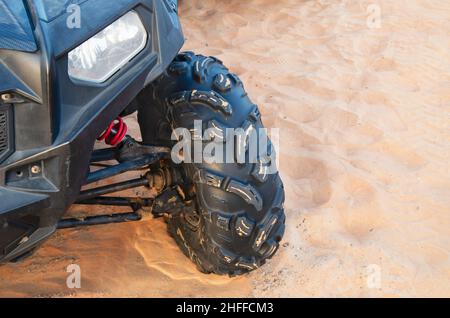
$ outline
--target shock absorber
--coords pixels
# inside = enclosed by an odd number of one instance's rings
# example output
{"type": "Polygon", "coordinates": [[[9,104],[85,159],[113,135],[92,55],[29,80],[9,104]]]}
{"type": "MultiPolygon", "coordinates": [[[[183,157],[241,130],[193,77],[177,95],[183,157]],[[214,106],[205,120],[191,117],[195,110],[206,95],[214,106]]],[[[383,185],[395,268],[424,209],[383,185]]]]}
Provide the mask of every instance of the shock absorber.
{"type": "Polygon", "coordinates": [[[124,139],[127,132],[127,126],[123,120],[119,115],[115,120],[111,122],[104,132],[96,139],[100,141],[104,140],[106,144],[113,146],[115,146],[120,143],[124,139]]]}

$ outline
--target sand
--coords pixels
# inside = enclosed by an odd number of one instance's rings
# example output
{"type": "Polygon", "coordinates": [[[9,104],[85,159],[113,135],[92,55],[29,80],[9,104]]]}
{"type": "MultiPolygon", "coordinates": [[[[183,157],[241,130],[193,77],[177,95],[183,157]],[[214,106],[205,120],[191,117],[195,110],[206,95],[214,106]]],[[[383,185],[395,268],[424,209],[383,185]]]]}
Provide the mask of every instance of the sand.
{"type": "MultiPolygon", "coordinates": [[[[0,267],[0,296],[52,296],[56,297],[99,296],[261,297],[297,297],[352,296],[361,297],[450,296],[450,167],[450,3],[446,1],[340,1],[256,0],[238,1],[182,0],[180,11],[187,41],[184,49],[217,56],[243,79],[253,101],[259,105],[266,126],[280,129],[280,169],[286,190],[287,229],[281,250],[266,266],[244,277],[232,278],[200,274],[182,254],[167,234],[162,220],[147,219],[142,222],[60,231],[49,240],[27,261],[0,267]],[[81,289],[68,289],[66,267],[72,263],[80,264],[82,274],[81,289]],[[381,21],[376,19],[377,8],[381,9],[381,21]]],[[[138,131],[135,119],[129,118],[131,130],[138,131]]]]}

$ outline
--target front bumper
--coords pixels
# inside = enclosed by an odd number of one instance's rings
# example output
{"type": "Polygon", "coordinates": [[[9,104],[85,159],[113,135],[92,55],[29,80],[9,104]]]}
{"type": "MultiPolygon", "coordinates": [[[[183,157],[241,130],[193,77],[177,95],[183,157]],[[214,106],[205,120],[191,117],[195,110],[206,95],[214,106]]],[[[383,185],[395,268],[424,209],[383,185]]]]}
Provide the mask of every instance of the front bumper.
{"type": "MultiPolygon", "coordinates": [[[[39,54],[47,55],[52,52],[53,58],[46,57],[46,67],[49,73],[48,80],[52,84],[47,92],[38,95],[34,98],[31,92],[25,102],[19,105],[9,104],[14,109],[16,144],[19,145],[11,155],[0,164],[0,263],[17,257],[36,246],[55,231],[57,223],[70,206],[76,199],[88,173],[90,157],[96,138],[115,117],[120,114],[142,89],[162,73],[180,50],[184,40],[173,0],[116,0],[112,6],[114,11],[111,15],[119,16],[128,10],[136,10],[142,15],[152,39],[144,50],[123,69],[102,85],[86,86],[72,83],[67,77],[67,52],[81,41],[69,44],[70,35],[49,48],[49,44],[59,40],[58,30],[67,18],[63,15],[49,22],[44,19],[36,30],[36,37],[41,39],[39,54]],[[43,121],[51,129],[49,134],[43,127],[43,121]],[[41,121],[38,116],[43,116],[42,109],[47,117],[52,116],[41,121]]],[[[97,11],[98,1],[86,1],[84,5],[85,19],[89,19],[89,12],[97,11]]],[[[21,94],[21,90],[2,91],[0,85],[0,94],[8,92],[21,94]]],[[[91,35],[85,34],[85,38],[91,35]]]]}

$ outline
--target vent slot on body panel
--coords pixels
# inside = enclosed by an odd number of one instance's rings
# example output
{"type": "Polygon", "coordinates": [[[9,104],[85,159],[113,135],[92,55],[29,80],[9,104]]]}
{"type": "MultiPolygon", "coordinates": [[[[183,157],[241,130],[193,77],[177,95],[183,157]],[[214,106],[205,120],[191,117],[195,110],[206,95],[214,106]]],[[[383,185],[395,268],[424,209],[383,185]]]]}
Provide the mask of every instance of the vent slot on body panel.
{"type": "Polygon", "coordinates": [[[13,140],[12,131],[12,108],[8,105],[0,105],[0,163],[12,152],[12,138],[13,140]]]}

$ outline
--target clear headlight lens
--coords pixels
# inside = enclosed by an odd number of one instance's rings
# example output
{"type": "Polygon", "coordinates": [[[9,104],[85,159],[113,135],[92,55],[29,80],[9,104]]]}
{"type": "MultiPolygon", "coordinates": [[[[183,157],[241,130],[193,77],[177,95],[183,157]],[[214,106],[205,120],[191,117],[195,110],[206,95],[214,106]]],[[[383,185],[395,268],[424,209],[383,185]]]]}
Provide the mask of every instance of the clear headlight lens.
{"type": "Polygon", "coordinates": [[[138,14],[134,11],[131,11],[126,14],[69,53],[68,58],[68,72],[71,79],[91,82],[96,83],[101,83],[105,81],[121,68],[140,52],[146,45],[148,36],[145,28],[138,14]]]}

